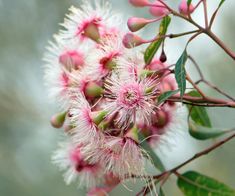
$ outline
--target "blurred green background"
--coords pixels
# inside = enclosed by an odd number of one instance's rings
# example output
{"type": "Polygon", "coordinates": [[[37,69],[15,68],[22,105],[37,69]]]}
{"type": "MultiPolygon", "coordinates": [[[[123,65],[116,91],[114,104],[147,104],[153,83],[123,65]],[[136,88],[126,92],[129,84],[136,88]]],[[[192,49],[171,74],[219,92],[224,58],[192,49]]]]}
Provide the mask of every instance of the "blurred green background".
{"type": "MultiPolygon", "coordinates": [[[[49,123],[50,116],[57,111],[58,107],[47,99],[47,91],[43,84],[43,66],[42,58],[47,42],[58,29],[58,23],[62,22],[67,9],[72,5],[79,6],[80,0],[0,0],[0,196],[76,196],[85,195],[84,190],[77,190],[76,185],[66,186],[59,171],[50,163],[50,154],[55,150],[60,137],[60,130],[52,129],[49,123]]],[[[207,78],[230,94],[235,96],[235,84],[234,80],[235,64],[221,49],[205,36],[201,36],[189,46],[189,51],[198,61],[207,78]]],[[[235,188],[235,141],[231,141],[211,154],[196,161],[181,170],[193,169],[202,172],[235,188]]],[[[177,144],[167,151],[160,154],[167,168],[175,166],[190,157],[196,152],[213,143],[215,141],[199,142],[190,138],[186,132],[183,137],[176,138],[177,144]]],[[[235,2],[231,0],[226,2],[219,13],[215,23],[214,30],[219,37],[231,48],[235,51],[235,11],[235,2]]],[[[235,111],[227,108],[208,109],[214,126],[227,128],[235,127],[235,111]]],[[[133,9],[126,0],[112,0],[113,7],[122,12],[125,17],[132,16],[141,16],[150,17],[146,9],[133,9]]],[[[169,63],[175,63],[183,49],[186,39],[168,40],[166,50],[168,55],[169,63]]],[[[175,178],[173,177],[164,187],[166,195],[181,195],[175,184],[175,178]]],[[[181,32],[191,27],[175,19],[171,28],[171,32],[181,32]]],[[[130,192],[120,185],[111,195],[134,195],[135,191],[130,192]]],[[[153,25],[143,32],[146,37],[153,37],[157,27],[153,25]]],[[[208,1],[210,12],[218,5],[219,0],[208,1]]],[[[214,91],[203,87],[209,95],[218,96],[214,91]]],[[[194,15],[195,19],[202,21],[203,16],[199,12],[194,15]]],[[[189,66],[188,70],[197,78],[195,71],[189,66]]],[[[138,185],[134,189],[139,190],[142,188],[138,185]]]]}

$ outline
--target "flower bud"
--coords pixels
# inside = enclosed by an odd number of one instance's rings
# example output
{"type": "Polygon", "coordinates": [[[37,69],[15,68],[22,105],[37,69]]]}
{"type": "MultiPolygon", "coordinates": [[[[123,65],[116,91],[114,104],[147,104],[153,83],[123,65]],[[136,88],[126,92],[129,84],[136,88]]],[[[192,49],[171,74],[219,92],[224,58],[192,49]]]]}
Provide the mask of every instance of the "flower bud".
{"type": "Polygon", "coordinates": [[[164,16],[169,14],[169,10],[161,3],[162,2],[156,1],[153,6],[152,5],[149,9],[150,14],[152,14],[154,16],[161,17],[159,16],[164,16]]]}
{"type": "Polygon", "coordinates": [[[138,130],[136,126],[135,126],[129,130],[125,136],[126,137],[131,139],[138,143],[139,141],[138,134],[138,130]]]}
{"type": "Polygon", "coordinates": [[[101,96],[103,93],[103,88],[96,83],[94,82],[88,82],[85,88],[84,92],[86,96],[92,98],[101,96]]]}
{"type": "Polygon", "coordinates": [[[92,121],[97,125],[99,125],[105,118],[107,114],[107,111],[101,110],[103,111],[93,112],[92,115],[92,121]]]}
{"type": "Polygon", "coordinates": [[[163,63],[167,61],[167,57],[164,50],[162,50],[162,52],[159,60],[161,60],[159,61],[163,63]]]}
{"type": "Polygon", "coordinates": [[[130,48],[141,45],[142,44],[146,42],[140,37],[136,35],[131,33],[127,33],[124,37],[123,40],[123,44],[126,48],[130,48]]]}
{"type": "Polygon", "coordinates": [[[139,30],[145,26],[149,23],[153,21],[151,20],[150,20],[143,18],[131,17],[130,19],[129,17],[127,24],[130,31],[134,32],[139,30]]]}
{"type": "Polygon", "coordinates": [[[150,3],[148,0],[129,0],[129,3],[133,5],[133,6],[140,7],[148,6],[150,3]]]}
{"type": "Polygon", "coordinates": [[[191,14],[194,10],[194,6],[192,4],[188,5],[187,2],[187,0],[182,0],[179,6],[179,8],[178,8],[180,13],[184,15],[186,15],[191,14]]]}
{"type": "Polygon", "coordinates": [[[50,121],[52,126],[55,128],[61,128],[63,126],[67,112],[61,112],[63,113],[59,113],[52,116],[50,121]]]}
{"type": "Polygon", "coordinates": [[[71,68],[76,69],[76,70],[83,66],[84,62],[84,58],[83,54],[78,52],[79,51],[72,50],[71,51],[67,51],[60,55],[59,58],[59,62],[69,70],[71,70],[71,68]]]}
{"type": "Polygon", "coordinates": [[[91,22],[91,23],[88,24],[84,30],[84,31],[83,35],[91,39],[96,42],[98,42],[100,38],[100,35],[99,30],[97,26],[96,24],[95,26],[95,24],[91,22]]]}

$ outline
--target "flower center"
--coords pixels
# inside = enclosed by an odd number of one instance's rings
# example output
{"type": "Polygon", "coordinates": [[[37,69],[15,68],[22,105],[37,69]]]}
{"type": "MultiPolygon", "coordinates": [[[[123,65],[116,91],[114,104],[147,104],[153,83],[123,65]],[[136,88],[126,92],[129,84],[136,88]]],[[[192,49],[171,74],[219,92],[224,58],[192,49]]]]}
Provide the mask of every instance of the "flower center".
{"type": "Polygon", "coordinates": [[[139,88],[138,84],[132,84],[125,86],[120,92],[119,96],[119,100],[123,107],[128,108],[133,108],[138,106],[140,102],[141,98],[141,94],[142,94],[139,88]]]}

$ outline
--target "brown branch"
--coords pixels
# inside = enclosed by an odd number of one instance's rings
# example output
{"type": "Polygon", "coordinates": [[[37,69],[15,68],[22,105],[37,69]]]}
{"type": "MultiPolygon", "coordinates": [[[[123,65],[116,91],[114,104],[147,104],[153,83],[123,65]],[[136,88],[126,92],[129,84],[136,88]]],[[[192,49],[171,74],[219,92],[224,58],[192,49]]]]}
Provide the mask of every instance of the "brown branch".
{"type": "Polygon", "coordinates": [[[206,30],[208,27],[208,19],[207,6],[207,1],[205,0],[203,0],[203,7],[204,11],[205,25],[206,30]]]}
{"type": "MultiPolygon", "coordinates": [[[[151,177],[157,181],[154,183],[161,181],[161,180],[165,181],[169,178],[172,173],[176,174],[177,176],[180,175],[177,171],[183,167],[184,166],[190,163],[196,159],[197,159],[202,156],[207,154],[221,146],[231,140],[235,137],[235,133],[233,134],[217,143],[216,143],[208,148],[198,153],[196,153],[193,157],[189,159],[177,166],[172,169],[166,171],[161,173],[161,174],[151,177]]],[[[143,194],[143,196],[150,192],[150,188],[152,188],[152,184],[149,188],[149,186],[142,187],[144,188],[138,193],[137,192],[137,196],[141,196],[139,195],[143,194]]]]}
{"type": "Polygon", "coordinates": [[[233,101],[229,101],[221,99],[220,99],[209,97],[208,96],[204,98],[200,97],[193,97],[188,95],[184,95],[181,99],[180,95],[174,95],[172,96],[167,100],[172,101],[179,102],[180,100],[185,101],[191,103],[193,103],[198,104],[196,103],[203,104],[214,104],[214,106],[223,106],[235,108],[235,102],[233,101]]]}
{"type": "MultiPolygon", "coordinates": [[[[202,32],[207,35],[219,45],[234,61],[235,59],[235,53],[228,48],[213,32],[208,28],[210,27],[206,27],[204,28],[200,26],[200,25],[190,18],[179,13],[168,6],[164,1],[160,0],[158,1],[163,4],[170,12],[172,14],[175,16],[179,17],[195,26],[196,27],[202,32]]],[[[150,6],[154,6],[153,4],[150,6]]],[[[205,0],[202,1],[205,2],[205,0]]],[[[205,5],[204,6],[205,8],[205,5]]]]}
{"type": "Polygon", "coordinates": [[[179,100],[172,99],[168,99],[168,101],[174,102],[178,102],[189,105],[203,107],[230,107],[232,106],[228,106],[227,104],[216,104],[202,103],[196,103],[190,102],[179,100]]]}
{"type": "Polygon", "coordinates": [[[197,70],[200,77],[200,81],[199,79],[196,83],[195,81],[195,85],[199,84],[201,82],[205,83],[208,86],[224,96],[233,101],[235,101],[235,99],[231,96],[226,93],[222,90],[210,82],[206,80],[198,64],[194,58],[192,56],[188,55],[188,59],[192,61],[193,64],[197,70]]]}
{"type": "Polygon", "coordinates": [[[211,30],[205,30],[204,33],[206,34],[220,46],[234,61],[235,59],[235,53],[228,48],[211,30]]]}
{"type": "Polygon", "coordinates": [[[233,101],[235,101],[235,99],[226,93],[224,92],[216,86],[208,81],[204,79],[200,81],[206,84],[210,87],[218,92],[228,98],[233,101]]]}
{"type": "Polygon", "coordinates": [[[198,64],[192,56],[188,55],[188,58],[193,64],[196,68],[201,79],[205,79],[204,78],[203,74],[198,64]]]}
{"type": "Polygon", "coordinates": [[[179,165],[174,168],[164,172],[158,175],[152,177],[155,179],[158,179],[165,175],[166,175],[166,173],[172,174],[173,173],[178,172],[176,171],[189,163],[202,156],[207,154],[221,146],[227,142],[231,140],[235,137],[235,134],[233,134],[228,137],[217,143],[216,143],[208,148],[196,154],[191,158],[179,165]]]}
{"type": "Polygon", "coordinates": [[[186,74],[186,78],[191,84],[200,94],[203,98],[206,98],[206,96],[202,90],[196,85],[188,74],[186,74]]]}

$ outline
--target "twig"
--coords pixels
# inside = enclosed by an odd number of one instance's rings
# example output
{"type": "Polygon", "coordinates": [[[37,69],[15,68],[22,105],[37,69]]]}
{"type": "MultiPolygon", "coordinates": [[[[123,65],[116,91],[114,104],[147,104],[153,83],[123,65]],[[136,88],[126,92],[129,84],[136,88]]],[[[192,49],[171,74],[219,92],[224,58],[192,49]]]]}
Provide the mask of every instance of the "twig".
{"type": "Polygon", "coordinates": [[[212,15],[211,19],[210,20],[209,29],[211,29],[216,16],[218,12],[221,5],[219,4],[217,8],[213,14],[212,15]]]}
{"type": "MultiPolygon", "coordinates": [[[[182,19],[187,21],[196,27],[203,33],[207,35],[219,45],[234,61],[235,59],[235,53],[232,51],[219,39],[208,27],[204,28],[202,27],[197,23],[193,20],[184,15],[179,13],[175,11],[167,5],[164,1],[160,0],[157,0],[164,5],[166,9],[167,9],[175,16],[182,18],[182,19]]],[[[204,3],[204,0],[203,1],[204,3]]]]}
{"type": "MultiPolygon", "coordinates": [[[[173,173],[177,175],[178,176],[180,175],[177,171],[183,167],[184,166],[190,163],[196,159],[197,159],[202,156],[207,154],[221,146],[231,140],[235,137],[235,133],[217,143],[204,150],[200,152],[195,154],[192,158],[189,159],[177,166],[172,169],[166,171],[161,173],[161,174],[151,177],[157,181],[155,182],[158,182],[162,180],[165,180],[165,178],[169,178],[169,176],[173,173]]],[[[147,187],[149,186],[146,186],[136,195],[139,196],[143,193],[143,195],[145,195],[150,191],[149,189],[153,186],[147,187]]]]}
{"type": "Polygon", "coordinates": [[[192,56],[188,55],[188,59],[190,59],[197,70],[199,74],[200,78],[201,79],[194,83],[196,84],[196,85],[200,83],[201,82],[205,83],[205,84],[213,89],[219,93],[223,95],[229,99],[233,101],[235,101],[235,99],[231,96],[226,93],[222,90],[210,82],[206,80],[198,64],[192,56]]]}
{"type": "Polygon", "coordinates": [[[192,85],[200,94],[203,98],[206,98],[206,96],[200,88],[196,85],[188,74],[186,74],[186,78],[192,85]]]}
{"type": "Polygon", "coordinates": [[[203,0],[204,16],[205,20],[205,27],[207,30],[208,26],[208,19],[207,6],[207,1],[205,0],[203,0]]]}
{"type": "Polygon", "coordinates": [[[192,62],[196,68],[198,72],[201,79],[205,79],[204,78],[203,74],[199,66],[195,60],[192,56],[188,55],[188,58],[191,62],[192,60],[192,62]]]}
{"type": "Polygon", "coordinates": [[[206,84],[210,87],[218,92],[228,98],[233,101],[235,101],[235,99],[226,93],[224,92],[216,86],[208,81],[204,79],[201,81],[206,84]]]}
{"type": "Polygon", "coordinates": [[[179,102],[180,100],[188,102],[194,104],[198,104],[196,103],[203,104],[209,104],[207,105],[213,104],[214,107],[218,106],[219,107],[223,106],[235,108],[235,102],[233,101],[229,101],[221,99],[220,99],[209,97],[208,96],[204,98],[200,97],[195,97],[187,95],[185,95],[182,97],[179,95],[173,95],[167,100],[172,101],[179,102]]]}
{"type": "Polygon", "coordinates": [[[158,179],[165,175],[167,173],[171,173],[169,174],[176,172],[178,172],[176,171],[189,163],[202,156],[207,154],[221,146],[227,142],[231,140],[235,137],[235,134],[233,134],[228,137],[217,143],[202,151],[196,154],[191,158],[179,165],[174,168],[164,172],[158,175],[152,177],[155,179],[158,179]]]}

